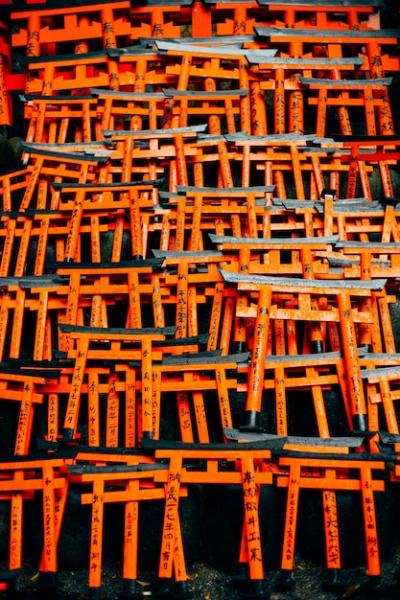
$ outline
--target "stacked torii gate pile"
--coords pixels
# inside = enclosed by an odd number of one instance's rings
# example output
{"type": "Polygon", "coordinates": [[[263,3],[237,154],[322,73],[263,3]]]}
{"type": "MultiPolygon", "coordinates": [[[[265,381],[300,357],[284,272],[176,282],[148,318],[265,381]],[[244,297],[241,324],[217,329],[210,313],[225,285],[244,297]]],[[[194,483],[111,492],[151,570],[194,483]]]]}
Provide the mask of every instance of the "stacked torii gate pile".
{"type": "Polygon", "coordinates": [[[216,484],[225,489],[227,539],[219,540],[222,553],[236,543],[238,562],[245,566],[248,598],[269,597],[273,582],[284,588],[294,584],[297,523],[307,505],[298,506],[302,490],[314,490],[321,507],[310,535],[325,547],[328,578],[339,587],[346,567],[342,514],[358,504],[365,535],[354,543],[364,545],[368,585],[379,597],[381,513],[396,521],[391,497],[398,484],[400,365],[393,314],[400,275],[399,137],[394,124],[392,83],[400,62],[397,46],[400,30],[380,27],[381,2],[374,0],[246,0],[140,1],[12,2],[1,33],[0,124],[6,136],[22,125],[11,116],[23,108],[25,128],[18,167],[0,174],[0,413],[3,425],[0,461],[0,500],[9,508],[8,565],[0,574],[1,587],[12,594],[21,588],[28,507],[33,501],[44,527],[37,554],[40,594],[57,589],[57,555],[64,528],[74,526],[64,517],[74,488],[91,508],[88,584],[91,599],[101,597],[105,505],[123,505],[121,574],[123,598],[142,596],[137,567],[144,541],[153,531],[137,527],[144,502],[164,507],[156,553],[154,596],[191,598],[186,568],[184,532],[194,526],[178,510],[200,489],[203,495],[216,484]],[[268,543],[274,513],[265,495],[281,504],[283,519],[276,524],[276,548],[268,543]],[[272,554],[279,555],[279,579],[266,572],[272,554]],[[234,517],[228,505],[239,496],[243,511],[234,517]],[[356,504],[340,505],[350,491],[356,504]]]}

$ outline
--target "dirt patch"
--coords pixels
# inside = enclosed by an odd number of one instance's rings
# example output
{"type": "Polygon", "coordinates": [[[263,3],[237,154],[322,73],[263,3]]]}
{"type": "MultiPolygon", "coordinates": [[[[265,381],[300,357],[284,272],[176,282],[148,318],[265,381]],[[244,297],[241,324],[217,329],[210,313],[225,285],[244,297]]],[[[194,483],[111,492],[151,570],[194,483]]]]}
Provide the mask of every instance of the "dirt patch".
{"type": "MultiPolygon", "coordinates": [[[[280,580],[278,573],[266,573],[267,590],[270,594],[270,600],[330,600],[349,598],[353,600],[365,600],[370,597],[380,600],[397,600],[400,596],[400,588],[397,584],[397,575],[400,565],[400,548],[398,548],[392,560],[383,563],[381,582],[378,589],[371,589],[363,569],[352,569],[340,574],[340,587],[333,591],[326,590],[327,571],[307,562],[298,562],[294,577],[294,589],[280,592],[276,590],[280,580]]],[[[212,568],[201,562],[197,562],[189,570],[189,584],[194,600],[237,600],[247,597],[246,593],[245,578],[212,568]]],[[[51,594],[51,598],[82,600],[87,597],[87,571],[59,572],[59,591],[57,595],[51,594]]],[[[115,600],[120,597],[121,591],[120,564],[116,562],[106,562],[103,571],[102,598],[109,600],[115,600]]],[[[34,592],[37,580],[37,574],[31,564],[23,574],[22,583],[26,591],[20,598],[43,598],[43,592],[39,595],[34,592]]],[[[140,577],[144,598],[157,598],[152,590],[157,586],[154,576],[144,572],[140,577]]]]}

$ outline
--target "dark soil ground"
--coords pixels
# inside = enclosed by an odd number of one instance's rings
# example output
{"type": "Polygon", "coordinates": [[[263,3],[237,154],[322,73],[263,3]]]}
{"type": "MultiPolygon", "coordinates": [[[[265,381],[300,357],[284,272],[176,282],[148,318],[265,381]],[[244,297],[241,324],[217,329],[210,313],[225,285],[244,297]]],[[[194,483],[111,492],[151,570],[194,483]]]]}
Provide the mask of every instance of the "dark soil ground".
{"type": "MultiPolygon", "coordinates": [[[[298,561],[294,578],[293,590],[280,592],[276,591],[280,577],[275,573],[266,573],[267,587],[271,594],[270,600],[333,600],[341,598],[360,600],[371,598],[378,600],[398,600],[400,596],[400,588],[397,584],[397,576],[400,566],[400,547],[391,560],[383,563],[383,575],[378,589],[371,590],[363,569],[350,569],[341,576],[341,585],[337,590],[329,591],[327,587],[327,571],[309,562],[298,561]]],[[[238,600],[247,597],[239,578],[230,573],[214,569],[201,562],[193,564],[189,571],[189,581],[194,600],[238,600]]],[[[59,594],[51,594],[51,598],[82,600],[87,597],[87,570],[70,572],[60,572],[59,577],[59,594]]],[[[121,591],[120,563],[110,562],[103,568],[103,580],[102,597],[107,600],[118,599],[121,591]]],[[[43,595],[34,592],[38,576],[34,569],[28,567],[23,576],[22,584],[27,593],[20,597],[26,599],[43,599],[43,595]]],[[[140,579],[144,598],[156,598],[151,589],[155,584],[153,575],[143,573],[140,579]]]]}

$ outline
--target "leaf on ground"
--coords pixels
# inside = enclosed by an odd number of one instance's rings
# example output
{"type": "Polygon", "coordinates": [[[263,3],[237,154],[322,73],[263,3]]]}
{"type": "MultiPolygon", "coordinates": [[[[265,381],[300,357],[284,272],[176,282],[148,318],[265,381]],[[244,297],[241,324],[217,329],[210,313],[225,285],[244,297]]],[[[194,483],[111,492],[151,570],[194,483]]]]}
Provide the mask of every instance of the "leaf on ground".
{"type": "Polygon", "coordinates": [[[359,584],[352,584],[345,588],[342,598],[348,598],[350,597],[356,592],[360,589],[361,585],[359,584]]]}

